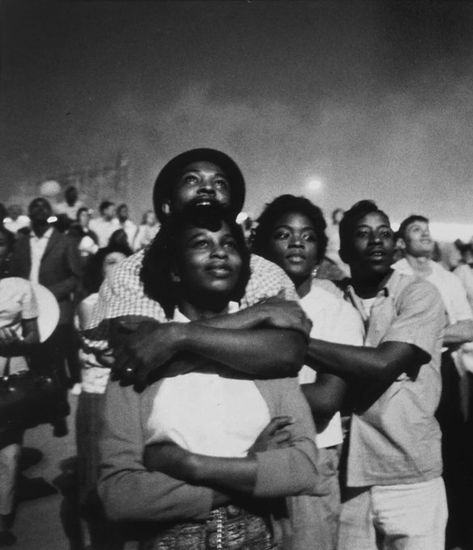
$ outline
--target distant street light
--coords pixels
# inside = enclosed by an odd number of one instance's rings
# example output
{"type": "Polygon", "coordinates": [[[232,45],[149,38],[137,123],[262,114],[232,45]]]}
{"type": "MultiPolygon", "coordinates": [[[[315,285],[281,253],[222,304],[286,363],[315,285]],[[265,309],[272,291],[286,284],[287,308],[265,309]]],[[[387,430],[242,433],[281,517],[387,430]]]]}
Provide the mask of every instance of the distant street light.
{"type": "Polygon", "coordinates": [[[314,194],[319,194],[323,189],[324,185],[321,179],[317,178],[318,177],[315,177],[308,179],[305,186],[307,191],[308,192],[314,194]]]}

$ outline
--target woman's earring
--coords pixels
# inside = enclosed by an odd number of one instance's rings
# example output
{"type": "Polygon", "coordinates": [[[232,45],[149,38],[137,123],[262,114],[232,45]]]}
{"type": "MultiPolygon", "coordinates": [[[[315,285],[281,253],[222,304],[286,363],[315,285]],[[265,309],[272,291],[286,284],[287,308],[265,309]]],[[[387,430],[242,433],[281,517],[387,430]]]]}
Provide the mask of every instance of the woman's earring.
{"type": "Polygon", "coordinates": [[[167,201],[162,204],[161,209],[163,213],[165,216],[169,216],[170,214],[170,205],[168,201],[167,201]]]}
{"type": "Polygon", "coordinates": [[[318,266],[316,267],[312,270],[312,278],[316,278],[318,270],[318,266]]]}

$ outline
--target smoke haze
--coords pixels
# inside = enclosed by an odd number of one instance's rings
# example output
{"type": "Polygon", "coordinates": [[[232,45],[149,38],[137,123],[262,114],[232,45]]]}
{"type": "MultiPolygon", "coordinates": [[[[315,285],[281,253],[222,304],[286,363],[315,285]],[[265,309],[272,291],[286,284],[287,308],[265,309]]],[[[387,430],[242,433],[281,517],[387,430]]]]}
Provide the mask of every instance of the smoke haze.
{"type": "Polygon", "coordinates": [[[6,201],[20,181],[39,181],[65,170],[109,162],[117,151],[124,151],[131,163],[133,187],[129,200],[136,215],[148,207],[152,184],[158,170],[170,157],[189,147],[212,146],[230,153],[241,166],[248,183],[246,209],[256,215],[266,201],[283,192],[304,193],[328,211],[336,206],[347,207],[360,198],[373,198],[397,220],[412,212],[420,212],[440,221],[469,222],[473,175],[473,109],[472,38],[473,8],[466,3],[440,3],[364,2],[218,2],[103,3],[99,2],[47,3],[39,7],[30,2],[2,4],[4,29],[0,105],[1,142],[0,200],[6,201]],[[310,179],[319,179],[324,186],[318,195],[307,186],[310,179]]]}

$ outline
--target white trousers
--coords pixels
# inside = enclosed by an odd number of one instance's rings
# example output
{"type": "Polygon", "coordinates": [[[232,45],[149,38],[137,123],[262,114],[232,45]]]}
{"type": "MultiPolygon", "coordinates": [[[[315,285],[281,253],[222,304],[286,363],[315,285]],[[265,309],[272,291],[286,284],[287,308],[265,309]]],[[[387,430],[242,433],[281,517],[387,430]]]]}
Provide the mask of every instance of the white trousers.
{"type": "Polygon", "coordinates": [[[448,515],[443,478],[437,478],[429,481],[411,484],[383,486],[375,486],[367,488],[350,488],[348,498],[342,505],[339,530],[338,550],[445,550],[445,529],[448,515]]]}

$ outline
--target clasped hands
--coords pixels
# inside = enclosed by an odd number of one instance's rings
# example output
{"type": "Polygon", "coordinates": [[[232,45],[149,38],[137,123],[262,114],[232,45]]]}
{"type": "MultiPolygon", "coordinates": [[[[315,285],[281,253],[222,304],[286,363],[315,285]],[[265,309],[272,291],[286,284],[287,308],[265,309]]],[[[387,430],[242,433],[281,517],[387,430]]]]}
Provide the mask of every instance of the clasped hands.
{"type": "Polygon", "coordinates": [[[219,329],[241,330],[268,327],[295,330],[309,337],[312,324],[296,301],[285,301],[277,295],[233,314],[215,317],[209,320],[186,323],[162,323],[141,317],[131,317],[117,321],[113,343],[115,363],[113,369],[114,377],[119,379],[122,385],[134,384],[139,389],[145,388],[151,371],[156,377],[180,374],[196,370],[199,359],[194,355],[191,361],[186,361],[182,355],[179,361],[173,360],[181,352],[186,352],[185,345],[194,324],[219,329]]]}

